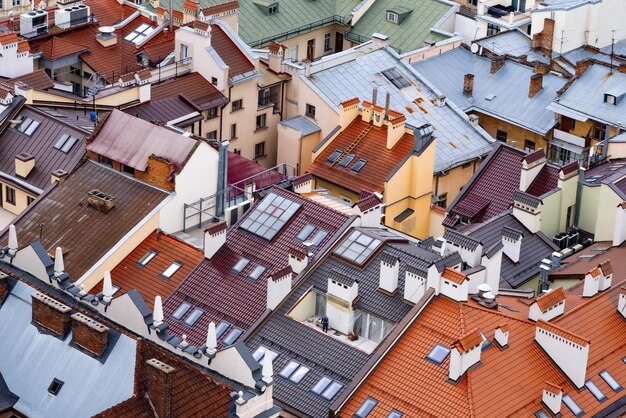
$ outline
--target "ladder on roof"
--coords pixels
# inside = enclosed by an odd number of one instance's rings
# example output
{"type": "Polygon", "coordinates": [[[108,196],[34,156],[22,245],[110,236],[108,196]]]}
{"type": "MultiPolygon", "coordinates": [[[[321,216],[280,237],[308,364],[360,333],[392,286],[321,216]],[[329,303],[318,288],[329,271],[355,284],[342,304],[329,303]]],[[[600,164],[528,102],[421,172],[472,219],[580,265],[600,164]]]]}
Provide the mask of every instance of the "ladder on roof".
{"type": "Polygon", "coordinates": [[[331,165],[331,167],[339,165],[344,158],[351,153],[351,152],[369,132],[372,128],[374,122],[369,122],[368,126],[361,132],[347,148],[331,165]]]}

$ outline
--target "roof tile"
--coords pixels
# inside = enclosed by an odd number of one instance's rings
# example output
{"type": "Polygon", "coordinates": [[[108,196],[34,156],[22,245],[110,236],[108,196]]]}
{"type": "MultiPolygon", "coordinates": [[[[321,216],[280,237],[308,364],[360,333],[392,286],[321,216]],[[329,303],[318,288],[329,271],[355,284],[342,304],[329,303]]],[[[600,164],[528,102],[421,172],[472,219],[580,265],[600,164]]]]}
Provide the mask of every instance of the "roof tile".
{"type": "Polygon", "coordinates": [[[565,300],[566,298],[565,290],[562,286],[558,288],[546,293],[539,297],[535,301],[538,305],[542,312],[546,311],[550,308],[565,300]]]}

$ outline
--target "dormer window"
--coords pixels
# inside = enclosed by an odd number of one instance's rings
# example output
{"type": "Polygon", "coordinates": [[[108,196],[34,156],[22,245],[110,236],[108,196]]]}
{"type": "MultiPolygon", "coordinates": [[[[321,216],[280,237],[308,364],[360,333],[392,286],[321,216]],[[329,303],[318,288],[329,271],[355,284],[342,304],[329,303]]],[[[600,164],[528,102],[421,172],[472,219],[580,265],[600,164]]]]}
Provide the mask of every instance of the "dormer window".
{"type": "Polygon", "coordinates": [[[278,13],[279,9],[279,4],[277,3],[275,3],[268,6],[268,14],[271,15],[278,13]]]}
{"type": "Polygon", "coordinates": [[[612,105],[616,105],[617,103],[617,97],[610,94],[605,94],[604,97],[604,102],[612,105]]]}
{"type": "Polygon", "coordinates": [[[388,11],[387,14],[387,21],[396,24],[398,24],[398,14],[394,12],[390,11],[388,11]]]}

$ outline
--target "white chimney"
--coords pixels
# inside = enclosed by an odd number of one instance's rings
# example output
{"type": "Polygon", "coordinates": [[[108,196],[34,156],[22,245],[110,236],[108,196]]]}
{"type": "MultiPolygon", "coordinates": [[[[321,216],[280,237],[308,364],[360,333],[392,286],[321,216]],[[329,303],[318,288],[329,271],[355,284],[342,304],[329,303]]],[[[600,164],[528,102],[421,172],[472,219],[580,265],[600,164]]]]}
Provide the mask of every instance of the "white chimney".
{"type": "Polygon", "coordinates": [[[502,263],[503,247],[502,242],[498,242],[485,251],[485,252],[482,256],[481,265],[485,267],[486,271],[485,278],[485,282],[492,288],[492,292],[497,296],[498,295],[502,263]]]}
{"type": "Polygon", "coordinates": [[[386,148],[389,150],[393,149],[400,139],[404,136],[405,132],[405,125],[406,117],[401,113],[397,112],[393,110],[389,110],[388,115],[389,120],[387,122],[387,143],[386,148]]]}
{"type": "Polygon", "coordinates": [[[602,272],[603,281],[602,278],[599,283],[599,291],[603,291],[607,289],[612,285],[612,281],[613,270],[609,259],[597,266],[602,272]]]}
{"type": "Polygon", "coordinates": [[[512,213],[514,217],[533,233],[539,232],[541,228],[541,208],[543,204],[542,200],[536,197],[518,190],[514,194],[513,210],[512,213]]]}
{"type": "Polygon", "coordinates": [[[613,246],[618,246],[622,244],[626,239],[626,202],[621,202],[623,203],[618,204],[616,210],[615,225],[615,229],[613,235],[613,246]]]}
{"type": "Polygon", "coordinates": [[[549,409],[554,415],[559,415],[561,408],[563,391],[562,387],[556,385],[547,381],[544,384],[542,392],[542,401],[549,409]]]}
{"type": "Polygon", "coordinates": [[[270,355],[266,355],[263,357],[262,376],[262,380],[267,384],[271,384],[273,381],[273,371],[272,356],[270,355]]]}
{"type": "Polygon", "coordinates": [[[359,116],[359,105],[360,101],[358,98],[354,98],[343,102],[339,104],[340,121],[340,125],[342,130],[344,129],[353,122],[355,118],[359,116]]]}
{"type": "Polygon", "coordinates": [[[520,178],[520,184],[519,189],[523,191],[527,190],[546,163],[546,158],[544,150],[541,149],[525,156],[522,161],[522,168],[520,178]]]}
{"type": "Polygon", "coordinates": [[[18,247],[18,243],[17,238],[16,229],[14,225],[10,225],[9,230],[8,244],[9,250],[9,255],[10,257],[14,257],[17,251],[18,247]]]}
{"type": "Polygon", "coordinates": [[[523,233],[517,230],[505,226],[502,229],[502,235],[503,253],[510,259],[515,263],[519,262],[520,258],[521,248],[523,236],[523,233]]]}
{"type": "Polygon", "coordinates": [[[380,276],[380,280],[379,285],[380,289],[392,294],[396,292],[398,285],[399,265],[399,261],[398,257],[392,255],[387,253],[381,253],[380,276]]]}
{"type": "Polygon", "coordinates": [[[291,247],[289,250],[289,255],[288,262],[292,270],[296,275],[301,273],[305,269],[308,264],[308,257],[307,253],[299,250],[295,248],[291,247]]]}
{"type": "Polygon", "coordinates": [[[205,230],[204,241],[204,248],[205,258],[210,259],[214,256],[225,243],[227,234],[227,224],[224,220],[220,222],[216,223],[205,230]]]}
{"type": "Polygon", "coordinates": [[[272,310],[276,308],[284,298],[291,290],[292,282],[292,269],[290,265],[272,274],[267,281],[267,308],[272,310]]]}
{"type": "Polygon", "coordinates": [[[600,282],[605,280],[601,270],[597,267],[596,267],[586,273],[584,280],[583,294],[581,295],[584,297],[591,297],[597,294],[600,288],[600,282]]]}
{"type": "Polygon", "coordinates": [[[360,225],[363,227],[369,227],[376,228],[381,226],[384,206],[382,202],[382,197],[376,194],[372,194],[357,201],[353,207],[353,214],[360,217],[360,225]]]}
{"type": "Polygon", "coordinates": [[[108,270],[104,272],[103,291],[103,301],[109,303],[111,302],[114,291],[110,272],[108,270]]]}
{"type": "Polygon", "coordinates": [[[565,305],[566,295],[564,287],[560,287],[556,289],[548,291],[539,297],[531,304],[529,309],[528,318],[533,321],[543,320],[545,321],[549,321],[563,314],[565,310],[565,305]]]}
{"type": "Polygon", "coordinates": [[[62,249],[61,247],[56,247],[55,253],[54,268],[54,276],[57,278],[63,275],[64,273],[64,263],[62,249]]]}
{"type": "Polygon", "coordinates": [[[342,275],[337,272],[333,272],[332,277],[328,278],[328,286],[327,290],[328,294],[334,298],[327,298],[326,310],[326,314],[329,320],[329,326],[334,329],[344,334],[353,333],[354,319],[354,312],[352,304],[358,295],[358,281],[342,275]]]}
{"type": "Polygon", "coordinates": [[[292,182],[292,185],[294,189],[294,192],[298,194],[309,193],[313,190],[313,186],[314,182],[313,176],[310,172],[304,175],[294,179],[292,182]]]}
{"type": "Polygon", "coordinates": [[[569,378],[574,383],[576,387],[580,389],[584,386],[589,352],[590,341],[545,321],[540,319],[537,322],[535,337],[536,342],[541,346],[546,353],[569,378]]]}
{"type": "Polygon", "coordinates": [[[367,101],[363,101],[362,104],[362,110],[361,115],[362,121],[366,123],[370,123],[372,121],[374,104],[371,104],[373,103],[367,101]]]}
{"type": "Polygon", "coordinates": [[[374,33],[373,35],[372,33],[372,44],[373,48],[378,49],[380,49],[385,47],[389,45],[389,39],[386,35],[378,33],[374,33]]]}
{"type": "Polygon", "coordinates": [[[405,274],[405,279],[404,300],[414,303],[417,303],[424,295],[426,291],[426,283],[427,273],[420,270],[415,267],[408,265],[405,274]]]}
{"type": "Polygon", "coordinates": [[[464,274],[451,268],[446,267],[442,273],[441,277],[440,292],[444,295],[459,302],[462,301],[467,301],[469,290],[469,278],[464,274]]]}
{"type": "Polygon", "coordinates": [[[494,337],[497,344],[502,348],[506,347],[508,346],[509,334],[510,333],[509,329],[508,324],[502,324],[497,327],[496,326],[494,337]]]}
{"type": "Polygon", "coordinates": [[[208,328],[205,353],[210,357],[214,356],[217,350],[217,343],[215,323],[210,321],[208,328]]]}
{"type": "Polygon", "coordinates": [[[163,322],[164,318],[163,311],[162,300],[161,296],[157,295],[155,297],[153,313],[153,326],[157,327],[160,326],[163,322]]]}
{"type": "Polygon", "coordinates": [[[449,377],[453,381],[458,381],[470,367],[480,362],[481,349],[483,338],[479,330],[477,329],[462,337],[454,343],[451,351],[449,377]]]}

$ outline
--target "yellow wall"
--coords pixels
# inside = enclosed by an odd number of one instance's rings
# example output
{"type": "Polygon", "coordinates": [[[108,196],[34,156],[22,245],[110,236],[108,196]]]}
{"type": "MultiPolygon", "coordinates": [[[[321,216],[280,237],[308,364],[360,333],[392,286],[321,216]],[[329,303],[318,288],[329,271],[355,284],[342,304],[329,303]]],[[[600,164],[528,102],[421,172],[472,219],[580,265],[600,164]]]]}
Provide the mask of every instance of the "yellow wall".
{"type": "Polygon", "coordinates": [[[439,196],[447,192],[447,205],[449,205],[457,196],[460,192],[462,188],[469,180],[475,171],[480,165],[480,161],[475,160],[465,167],[461,166],[458,166],[448,171],[446,175],[442,175],[438,174],[433,177],[433,184],[432,188],[434,196],[439,196]]]}
{"type": "Polygon", "coordinates": [[[525,141],[526,139],[535,142],[535,150],[541,148],[546,149],[548,140],[541,135],[518,126],[490,116],[477,112],[470,112],[479,115],[479,125],[494,138],[496,138],[497,130],[499,130],[507,132],[507,143],[512,146],[513,144],[512,140],[515,140],[515,147],[519,149],[524,149],[525,141]]]}
{"type": "MultiPolygon", "coordinates": [[[[582,137],[588,137],[593,138],[593,133],[594,121],[590,119],[584,122],[576,120],[574,129],[567,131],[570,134],[582,137]]],[[[610,133],[610,137],[617,135],[617,128],[611,125],[610,133]]]]}
{"type": "Polygon", "coordinates": [[[6,183],[0,182],[0,186],[2,189],[2,207],[6,210],[14,214],[19,215],[28,205],[28,197],[34,198],[38,197],[34,194],[29,194],[20,189],[6,183]],[[15,190],[15,202],[14,204],[7,202],[7,186],[15,190]]]}
{"type": "MultiPolygon", "coordinates": [[[[116,107],[139,99],[139,86],[128,88],[107,96],[96,98],[96,106],[105,106],[116,107]]],[[[78,100],[48,92],[31,90],[29,95],[27,97],[27,104],[32,104],[36,101],[41,101],[63,103],[74,104],[78,100]]],[[[93,106],[93,102],[90,100],[86,100],[77,102],[80,107],[84,105],[93,106]]]]}
{"type": "Polygon", "coordinates": [[[612,241],[614,235],[615,223],[615,213],[617,205],[622,203],[622,199],[607,185],[603,185],[593,187],[587,186],[583,186],[582,197],[582,201],[579,226],[584,230],[593,233],[595,241],[612,241]]]}
{"type": "MultiPolygon", "coordinates": [[[[335,37],[337,32],[344,34],[345,28],[337,24],[321,28],[311,32],[305,33],[296,37],[279,41],[283,45],[288,49],[285,56],[286,59],[291,59],[291,49],[293,45],[298,45],[298,61],[302,61],[306,58],[307,50],[307,44],[310,39],[315,39],[315,44],[314,59],[316,59],[334,52],[335,42],[335,37]],[[324,51],[324,40],[325,34],[331,32],[331,49],[324,51]]],[[[343,48],[344,49],[350,48],[350,43],[344,37],[343,48]]]]}
{"type": "Polygon", "coordinates": [[[359,194],[351,191],[335,184],[316,177],[316,188],[322,188],[328,190],[329,194],[334,197],[339,198],[348,198],[351,200],[351,204],[354,204],[359,198],[359,194]]]}

